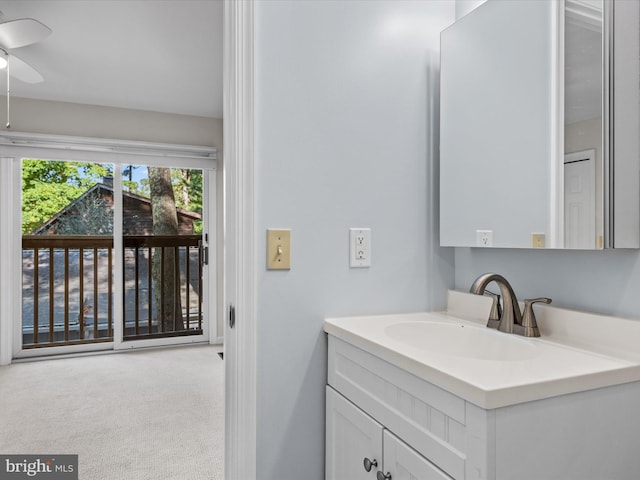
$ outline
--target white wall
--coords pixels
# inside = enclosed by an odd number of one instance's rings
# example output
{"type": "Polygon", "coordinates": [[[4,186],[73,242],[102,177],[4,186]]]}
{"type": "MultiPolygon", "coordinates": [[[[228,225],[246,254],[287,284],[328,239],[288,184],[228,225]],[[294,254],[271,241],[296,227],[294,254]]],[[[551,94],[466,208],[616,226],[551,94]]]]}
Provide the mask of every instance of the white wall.
{"type": "Polygon", "coordinates": [[[257,470],[259,479],[323,479],[324,466],[324,386],[326,382],[326,342],[321,323],[326,316],[417,311],[444,306],[446,288],[452,284],[452,252],[438,249],[435,213],[437,209],[437,123],[437,76],[439,32],[454,19],[453,2],[376,1],[315,1],[256,2],[256,173],[258,252],[259,266],[266,264],[266,228],[292,228],[292,267],[290,271],[259,271],[257,280],[258,344],[257,470]],[[372,266],[368,269],[348,269],[348,227],[372,228],[372,266]]]}

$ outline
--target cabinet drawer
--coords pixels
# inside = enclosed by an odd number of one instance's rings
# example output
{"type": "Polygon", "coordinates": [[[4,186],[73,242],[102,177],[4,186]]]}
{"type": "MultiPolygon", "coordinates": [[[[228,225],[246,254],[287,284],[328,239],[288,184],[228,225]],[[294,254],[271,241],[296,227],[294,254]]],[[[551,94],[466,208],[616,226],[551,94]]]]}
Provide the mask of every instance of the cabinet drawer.
{"type": "Polygon", "coordinates": [[[465,404],[464,400],[387,362],[339,339],[329,335],[328,366],[328,383],[392,432],[451,476],[460,479],[465,478],[466,423],[465,404]]]}

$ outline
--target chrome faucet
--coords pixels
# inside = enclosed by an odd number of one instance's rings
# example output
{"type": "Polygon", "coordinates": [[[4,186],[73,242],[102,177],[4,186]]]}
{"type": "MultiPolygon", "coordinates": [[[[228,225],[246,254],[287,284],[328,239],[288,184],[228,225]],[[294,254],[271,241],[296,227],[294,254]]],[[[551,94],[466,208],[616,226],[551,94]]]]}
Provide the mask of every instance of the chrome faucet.
{"type": "Polygon", "coordinates": [[[489,319],[487,325],[490,328],[496,328],[502,332],[513,333],[529,337],[539,337],[540,335],[533,309],[533,304],[540,302],[548,304],[553,300],[546,298],[538,298],[525,300],[525,310],[524,315],[521,314],[518,302],[514,292],[510,284],[503,276],[493,273],[487,273],[478,277],[471,286],[470,292],[476,294],[481,295],[485,294],[486,287],[489,283],[494,282],[500,287],[501,295],[489,294],[493,297],[494,301],[489,319]],[[504,305],[500,313],[499,300],[500,296],[503,298],[504,305]]]}
{"type": "Polygon", "coordinates": [[[502,315],[500,317],[498,322],[488,322],[487,327],[496,328],[500,331],[507,333],[514,333],[514,325],[522,326],[522,315],[514,292],[508,281],[501,275],[494,273],[487,273],[478,277],[471,286],[470,292],[475,294],[484,295],[486,286],[493,281],[499,286],[503,303],[502,315]]]}

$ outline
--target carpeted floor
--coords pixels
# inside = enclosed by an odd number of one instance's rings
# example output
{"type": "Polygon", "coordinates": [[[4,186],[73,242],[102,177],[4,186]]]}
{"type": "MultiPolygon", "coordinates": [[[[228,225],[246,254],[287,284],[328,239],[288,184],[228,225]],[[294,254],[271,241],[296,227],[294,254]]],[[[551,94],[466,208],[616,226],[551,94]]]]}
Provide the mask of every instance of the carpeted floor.
{"type": "Polygon", "coordinates": [[[223,478],[223,434],[224,422],[223,361],[218,354],[222,348],[216,346],[192,346],[20,363],[0,368],[0,454],[79,454],[79,480],[159,480],[217,480],[223,478]]]}

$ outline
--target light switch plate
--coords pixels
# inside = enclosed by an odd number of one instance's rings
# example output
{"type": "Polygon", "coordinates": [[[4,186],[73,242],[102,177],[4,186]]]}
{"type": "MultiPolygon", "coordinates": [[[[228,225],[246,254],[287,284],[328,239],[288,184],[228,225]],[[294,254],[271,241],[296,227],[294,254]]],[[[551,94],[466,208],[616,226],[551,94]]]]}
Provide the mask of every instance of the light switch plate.
{"type": "Polygon", "coordinates": [[[287,270],[291,268],[291,229],[267,229],[267,269],[272,270],[287,270]]]}
{"type": "Polygon", "coordinates": [[[534,248],[545,248],[545,234],[543,233],[532,233],[531,236],[531,247],[534,248]]]}

